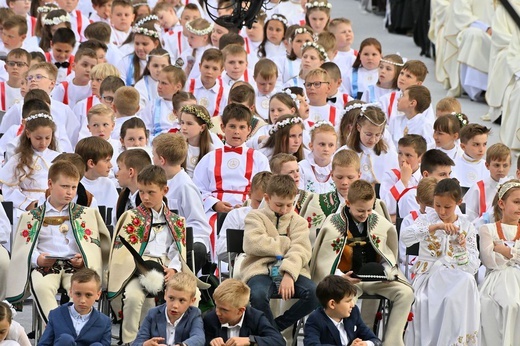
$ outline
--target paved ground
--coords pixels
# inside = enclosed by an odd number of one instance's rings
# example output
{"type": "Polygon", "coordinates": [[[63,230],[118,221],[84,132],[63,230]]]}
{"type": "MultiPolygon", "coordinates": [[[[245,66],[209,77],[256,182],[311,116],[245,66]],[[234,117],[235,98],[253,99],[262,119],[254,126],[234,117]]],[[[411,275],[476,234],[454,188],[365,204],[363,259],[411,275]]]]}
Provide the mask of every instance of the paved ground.
{"type": "MultiPolygon", "coordinates": [[[[422,59],[428,67],[430,73],[426,80],[425,84],[430,90],[432,94],[432,99],[434,104],[439,100],[445,96],[446,92],[442,87],[435,79],[433,74],[434,70],[434,64],[433,60],[425,58],[419,56],[420,50],[414,43],[412,38],[401,35],[389,34],[384,27],[383,17],[377,16],[373,14],[363,14],[360,9],[359,2],[352,0],[329,0],[333,5],[333,17],[344,17],[348,18],[352,21],[356,39],[354,45],[356,49],[364,38],[371,37],[377,38],[382,44],[383,50],[383,54],[398,53],[403,57],[410,59],[422,59]]],[[[479,117],[487,112],[487,105],[471,101],[466,97],[460,99],[463,111],[469,118],[471,122],[476,122],[483,123],[479,117]]],[[[15,317],[25,327],[26,331],[31,331],[31,305],[26,305],[24,311],[15,317]]],[[[499,141],[498,136],[499,126],[488,122],[484,124],[493,129],[490,137],[489,144],[495,143],[499,141]]]]}

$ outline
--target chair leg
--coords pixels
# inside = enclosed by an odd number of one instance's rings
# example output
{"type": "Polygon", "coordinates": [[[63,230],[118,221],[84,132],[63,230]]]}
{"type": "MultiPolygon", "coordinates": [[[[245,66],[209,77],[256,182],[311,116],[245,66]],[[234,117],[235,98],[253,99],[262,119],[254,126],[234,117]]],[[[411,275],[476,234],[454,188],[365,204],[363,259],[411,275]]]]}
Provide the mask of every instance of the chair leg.
{"type": "Polygon", "coordinates": [[[33,299],[32,308],[32,328],[34,332],[34,344],[37,345],[39,340],[43,332],[43,322],[41,317],[39,314],[36,304],[36,303],[33,299]]]}

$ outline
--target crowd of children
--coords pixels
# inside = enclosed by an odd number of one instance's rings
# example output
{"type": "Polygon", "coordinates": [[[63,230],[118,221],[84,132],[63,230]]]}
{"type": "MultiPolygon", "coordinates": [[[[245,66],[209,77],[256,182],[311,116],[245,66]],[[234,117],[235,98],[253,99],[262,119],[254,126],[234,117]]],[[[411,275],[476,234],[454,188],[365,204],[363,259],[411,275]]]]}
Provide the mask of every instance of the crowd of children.
{"type": "MultiPolygon", "coordinates": [[[[29,345],[24,329],[13,319],[11,302],[17,307],[32,294],[36,315],[47,325],[37,345],[111,345],[111,321],[120,324],[119,342],[134,345],[285,345],[292,336],[283,332],[304,319],[304,345],[512,345],[520,339],[520,208],[520,159],[515,177],[509,177],[516,139],[487,147],[489,128],[469,121],[455,97],[434,101],[424,82],[429,72],[422,60],[407,60],[385,49],[375,37],[364,38],[355,50],[352,23],[344,17],[333,18],[332,4],[327,1],[270,0],[251,28],[228,28],[213,22],[203,1],[163,1],[91,0],[63,0],[30,8],[28,1],[6,0],[7,8],[0,8],[1,52],[6,52],[5,68],[0,66],[1,153],[0,184],[3,199],[14,211],[8,216],[0,204],[0,301],[0,345],[29,345]],[[392,306],[382,334],[369,329],[376,317],[376,301],[362,298],[361,309],[356,304],[360,294],[385,297],[392,306]],[[227,260],[228,245],[236,235],[227,230],[243,230],[241,253],[234,253],[228,267],[214,264],[227,260]],[[110,303],[110,318],[95,308],[97,299],[110,303]],[[272,307],[272,300],[296,301],[278,311],[272,307]],[[474,279],[482,263],[488,273],[480,283],[474,279]],[[70,298],[71,303],[57,304],[57,291],[70,298]],[[220,275],[221,284],[208,291],[213,275],[220,275]]],[[[455,0],[432,13],[432,36],[437,45],[436,78],[445,80],[452,96],[459,96],[461,86],[474,99],[483,88],[470,82],[481,77],[487,60],[468,53],[478,48],[497,55],[489,69],[500,70],[518,44],[518,29],[497,7],[492,34],[490,0],[468,9],[470,1],[455,0]]],[[[516,81],[512,78],[502,99],[490,92],[492,115],[503,106],[503,131],[516,138],[514,114],[516,81]]],[[[222,16],[233,13],[234,0],[209,0],[222,16]]]]}

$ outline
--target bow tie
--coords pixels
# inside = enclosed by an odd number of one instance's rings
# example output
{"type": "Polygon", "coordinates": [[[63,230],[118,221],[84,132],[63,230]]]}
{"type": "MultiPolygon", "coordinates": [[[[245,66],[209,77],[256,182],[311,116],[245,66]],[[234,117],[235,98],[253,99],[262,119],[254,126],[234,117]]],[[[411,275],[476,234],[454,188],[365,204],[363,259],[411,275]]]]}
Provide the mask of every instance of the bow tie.
{"type": "Polygon", "coordinates": [[[64,67],[62,68],[68,68],[70,64],[69,63],[68,61],[64,62],[55,62],[55,66],[58,68],[64,67]]]}
{"type": "Polygon", "coordinates": [[[241,147],[236,147],[224,146],[224,152],[234,152],[241,155],[243,151],[243,148],[241,147]]]}
{"type": "Polygon", "coordinates": [[[327,102],[329,102],[329,101],[333,103],[336,103],[337,99],[337,97],[329,97],[331,98],[327,98],[327,102]]]}

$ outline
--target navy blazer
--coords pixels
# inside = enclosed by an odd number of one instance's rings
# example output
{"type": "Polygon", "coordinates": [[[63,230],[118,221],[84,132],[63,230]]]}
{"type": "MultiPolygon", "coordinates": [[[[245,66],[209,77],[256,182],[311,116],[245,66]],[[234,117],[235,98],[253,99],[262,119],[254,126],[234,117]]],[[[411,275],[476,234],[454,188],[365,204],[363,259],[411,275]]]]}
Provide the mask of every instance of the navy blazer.
{"type": "MultiPolygon", "coordinates": [[[[242,326],[239,332],[239,337],[247,337],[253,335],[257,344],[260,346],[285,346],[285,342],[282,336],[278,330],[274,328],[262,311],[250,307],[246,307],[245,314],[242,326]]],[[[204,327],[206,339],[206,345],[209,345],[211,341],[215,338],[221,337],[225,343],[228,339],[227,328],[222,328],[215,311],[215,309],[204,316],[204,327]]]]}
{"type": "MultiPolygon", "coordinates": [[[[304,327],[304,346],[329,346],[342,345],[339,331],[330,319],[326,314],[323,308],[319,308],[310,315],[304,327]]],[[[370,328],[368,328],[361,318],[360,312],[357,306],[353,307],[350,317],[343,319],[344,326],[349,340],[349,346],[357,337],[365,341],[372,341],[375,346],[381,346],[382,342],[378,339],[370,328]]]]}
{"type": "MultiPolygon", "coordinates": [[[[183,342],[190,346],[204,346],[205,342],[203,323],[201,316],[201,312],[197,307],[190,306],[186,311],[175,329],[175,337],[174,342],[179,344],[183,342]]],[[[164,344],[167,340],[167,324],[165,312],[166,304],[161,305],[149,310],[147,315],[141,325],[136,339],[132,344],[132,346],[141,346],[145,342],[153,337],[161,337],[165,339],[164,344]]]]}
{"type": "Polygon", "coordinates": [[[93,309],[88,321],[81,330],[80,334],[77,335],[70,315],[69,308],[73,303],[72,302],[60,306],[49,313],[49,321],[41,338],[38,343],[38,346],[54,345],[55,341],[60,335],[65,334],[71,335],[75,340],[77,346],[89,346],[95,343],[100,343],[107,346],[111,346],[111,322],[109,317],[101,313],[97,310],[93,309]]]}

